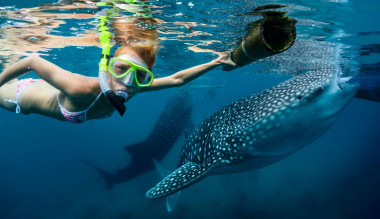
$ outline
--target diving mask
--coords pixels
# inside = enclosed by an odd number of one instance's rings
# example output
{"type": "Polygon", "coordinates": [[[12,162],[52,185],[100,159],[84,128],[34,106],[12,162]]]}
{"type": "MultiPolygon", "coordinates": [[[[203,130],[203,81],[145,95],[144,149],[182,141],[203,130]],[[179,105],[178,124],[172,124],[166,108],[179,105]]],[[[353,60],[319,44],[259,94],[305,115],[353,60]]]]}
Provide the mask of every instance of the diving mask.
{"type": "Polygon", "coordinates": [[[135,82],[139,87],[143,87],[150,86],[153,80],[153,73],[151,72],[146,64],[128,55],[123,55],[118,57],[112,58],[109,63],[108,68],[109,72],[120,82],[127,86],[132,86],[135,82]]]}

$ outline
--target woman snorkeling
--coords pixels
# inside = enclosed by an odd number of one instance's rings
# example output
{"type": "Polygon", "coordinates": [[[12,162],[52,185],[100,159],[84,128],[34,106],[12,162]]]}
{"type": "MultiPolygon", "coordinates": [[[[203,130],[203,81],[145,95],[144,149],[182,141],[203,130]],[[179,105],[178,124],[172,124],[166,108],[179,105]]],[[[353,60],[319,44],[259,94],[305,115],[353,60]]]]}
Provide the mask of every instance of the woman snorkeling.
{"type": "Polygon", "coordinates": [[[228,53],[220,53],[218,58],[207,63],[192,67],[163,78],[155,78],[151,72],[156,59],[156,55],[159,49],[158,34],[154,28],[142,29],[136,23],[141,24],[142,20],[152,27],[156,21],[150,18],[135,19],[130,23],[121,18],[114,18],[111,24],[114,29],[115,35],[114,39],[120,46],[114,53],[108,64],[106,81],[97,77],[90,77],[68,71],[36,55],[29,56],[15,63],[3,71],[0,75],[0,106],[7,110],[25,114],[35,113],[61,120],[76,123],[82,123],[91,119],[104,118],[110,116],[116,108],[120,114],[124,113],[120,108],[124,107],[124,103],[138,93],[181,86],[211,70],[219,66],[235,66],[228,53]],[[105,97],[100,86],[107,87],[122,100],[122,106],[110,98],[105,97]],[[35,72],[41,79],[34,79],[30,78],[18,80],[17,78],[31,71],[35,72]]]}

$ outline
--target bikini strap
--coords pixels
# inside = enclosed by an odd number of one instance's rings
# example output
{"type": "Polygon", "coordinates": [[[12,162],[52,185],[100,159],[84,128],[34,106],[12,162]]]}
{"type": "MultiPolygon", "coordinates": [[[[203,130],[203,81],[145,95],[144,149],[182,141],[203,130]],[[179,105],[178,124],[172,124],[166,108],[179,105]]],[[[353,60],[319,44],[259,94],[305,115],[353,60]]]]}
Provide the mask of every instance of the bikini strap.
{"type": "MultiPolygon", "coordinates": [[[[96,102],[100,97],[102,94],[102,92],[100,92],[98,96],[96,98],[86,109],[79,112],[74,112],[76,113],[80,113],[84,112],[87,113],[87,112],[96,102]]],[[[59,93],[60,93],[58,90],[57,95],[57,100],[60,107],[61,107],[61,104],[59,98],[59,93]]]]}
{"type": "Polygon", "coordinates": [[[18,101],[17,101],[10,99],[4,99],[5,103],[6,102],[12,103],[16,105],[15,111],[18,115],[21,111],[21,109],[19,105],[18,106],[18,101]]]}
{"type": "Polygon", "coordinates": [[[89,106],[85,111],[88,111],[96,102],[100,97],[101,97],[102,93],[101,91],[100,93],[96,98],[89,106]]]}

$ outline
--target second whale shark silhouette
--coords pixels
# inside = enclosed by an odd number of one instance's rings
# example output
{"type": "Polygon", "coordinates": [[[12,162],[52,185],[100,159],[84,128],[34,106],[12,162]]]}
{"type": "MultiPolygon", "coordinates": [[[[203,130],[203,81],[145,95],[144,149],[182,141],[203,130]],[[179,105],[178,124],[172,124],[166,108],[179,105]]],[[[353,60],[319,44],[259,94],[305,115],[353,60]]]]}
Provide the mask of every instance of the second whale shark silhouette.
{"type": "Polygon", "coordinates": [[[265,91],[242,98],[222,108],[205,120],[192,134],[187,140],[179,156],[178,169],[170,173],[160,182],[146,193],[147,198],[155,199],[168,196],[167,203],[168,211],[172,210],[180,191],[211,174],[221,174],[241,172],[260,168],[269,165],[286,157],[312,142],[322,135],[333,123],[339,114],[356,94],[361,87],[357,84],[352,82],[351,77],[343,77],[339,66],[331,64],[318,67],[302,75],[296,76],[265,91]]]}
{"type": "Polygon", "coordinates": [[[125,182],[137,177],[147,172],[155,169],[154,160],[159,161],[163,159],[174,145],[185,129],[192,129],[193,127],[191,122],[192,106],[191,95],[188,87],[180,90],[169,100],[150,134],[144,141],[134,144],[125,146],[125,150],[130,154],[131,161],[125,168],[119,169],[113,174],[106,171],[94,164],[82,159],[77,159],[93,167],[100,173],[104,180],[108,189],[110,189],[116,184],[125,182]]]}

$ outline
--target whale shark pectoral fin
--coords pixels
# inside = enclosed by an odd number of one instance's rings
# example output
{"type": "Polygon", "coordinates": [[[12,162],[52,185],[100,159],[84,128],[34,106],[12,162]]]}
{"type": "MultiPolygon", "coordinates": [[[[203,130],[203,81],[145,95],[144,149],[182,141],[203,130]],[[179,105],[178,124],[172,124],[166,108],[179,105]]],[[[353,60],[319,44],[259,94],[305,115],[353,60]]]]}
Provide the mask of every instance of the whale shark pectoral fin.
{"type": "Polygon", "coordinates": [[[143,141],[141,142],[125,146],[124,149],[130,154],[131,158],[131,159],[136,158],[134,159],[139,158],[146,148],[150,146],[145,143],[145,141],[143,141]]]}
{"type": "MultiPolygon", "coordinates": [[[[168,212],[172,212],[177,202],[180,195],[180,191],[177,192],[171,195],[167,196],[167,201],[166,199],[167,206],[167,210],[168,212]]],[[[164,178],[168,176],[171,172],[165,167],[157,161],[155,160],[153,160],[154,164],[155,164],[156,168],[160,174],[162,178],[164,178]]]]}
{"type": "Polygon", "coordinates": [[[211,165],[205,164],[199,164],[192,162],[188,162],[180,167],[176,170],[166,177],[154,187],[147,191],[146,196],[148,198],[155,199],[167,196],[183,189],[193,184],[201,179],[212,169],[213,169],[211,165]]]}

